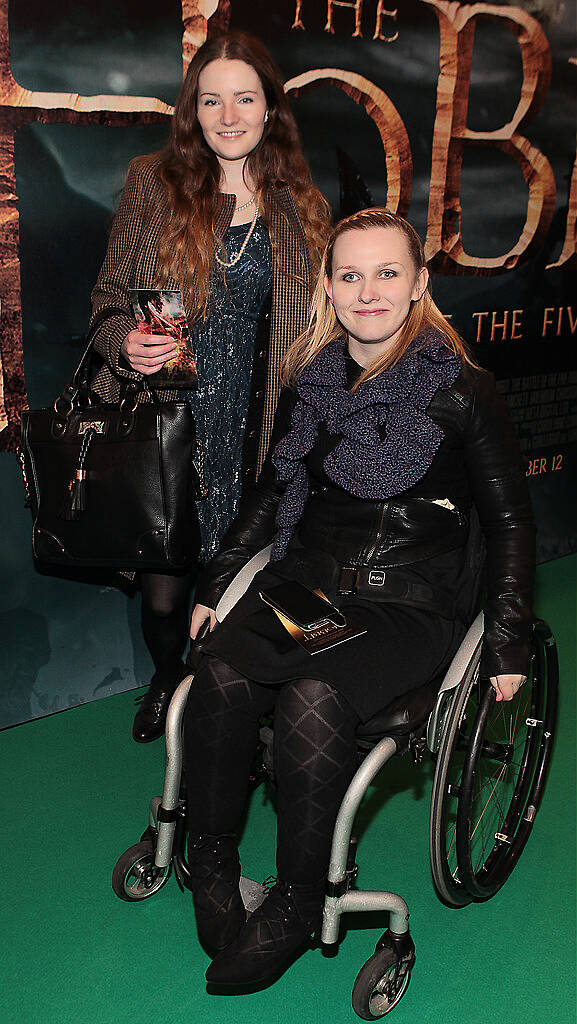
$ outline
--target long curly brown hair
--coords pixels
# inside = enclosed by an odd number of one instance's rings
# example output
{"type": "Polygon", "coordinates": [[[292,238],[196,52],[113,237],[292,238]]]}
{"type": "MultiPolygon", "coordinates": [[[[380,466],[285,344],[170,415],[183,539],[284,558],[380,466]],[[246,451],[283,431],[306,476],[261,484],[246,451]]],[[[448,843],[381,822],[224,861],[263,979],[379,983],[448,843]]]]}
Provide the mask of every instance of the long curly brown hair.
{"type": "Polygon", "coordinates": [[[211,38],[199,48],[191,62],[176,101],[170,139],[161,156],[159,174],[167,189],[170,213],[159,242],[159,264],[161,281],[174,276],[192,294],[196,316],[207,316],[209,297],[209,277],[217,240],[214,227],[216,215],[223,201],[220,190],[221,170],[216,156],[205,141],[197,116],[198,76],[208,64],[219,58],[244,61],[257,72],[265,94],[269,116],[261,140],[247,158],[245,169],[254,184],[261,215],[271,234],[271,240],[275,257],[282,269],[282,261],[271,230],[268,192],[289,185],[308,244],[313,279],[317,272],[329,227],[329,205],[312,182],[310,171],[303,154],[297,127],[285,94],[280,70],[264,46],[255,38],[244,32],[232,31],[211,38]]]}

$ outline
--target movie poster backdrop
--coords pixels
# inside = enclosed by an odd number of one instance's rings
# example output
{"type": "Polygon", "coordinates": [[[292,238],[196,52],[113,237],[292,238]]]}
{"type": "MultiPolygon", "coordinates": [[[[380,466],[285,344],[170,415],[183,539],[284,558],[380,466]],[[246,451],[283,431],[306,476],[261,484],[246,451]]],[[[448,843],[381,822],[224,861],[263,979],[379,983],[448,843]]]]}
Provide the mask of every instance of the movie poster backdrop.
{"type": "MultiPolygon", "coordinates": [[[[495,374],[517,425],[538,522],[538,559],[549,560],[575,550],[575,293],[577,198],[574,95],[577,76],[573,2],[538,0],[510,4],[449,2],[445,0],[268,0],[105,0],[70,4],[63,0],[2,0],[0,19],[0,435],[2,481],[7,480],[18,537],[26,537],[30,527],[14,467],[21,409],[52,403],[77,360],[89,313],[89,295],[105,250],[107,234],[130,157],[162,147],[182,73],[195,50],[212,33],[226,27],[245,28],[263,39],[281,66],[313,174],[338,217],[366,205],[383,205],[408,217],[425,240],[436,302],[471,346],[475,358],[495,374]]],[[[32,573],[30,549],[23,572],[32,573]]],[[[128,675],[116,688],[129,688],[128,675]]]]}

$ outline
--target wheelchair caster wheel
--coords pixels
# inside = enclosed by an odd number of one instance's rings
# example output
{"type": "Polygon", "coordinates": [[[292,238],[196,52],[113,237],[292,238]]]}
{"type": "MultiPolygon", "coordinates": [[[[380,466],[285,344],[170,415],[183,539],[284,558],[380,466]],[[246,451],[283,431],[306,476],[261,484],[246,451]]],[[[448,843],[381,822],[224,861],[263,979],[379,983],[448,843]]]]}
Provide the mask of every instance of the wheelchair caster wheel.
{"type": "Polygon", "coordinates": [[[355,981],[352,992],[352,1005],[356,1014],[364,1020],[376,1020],[383,1017],[393,1009],[403,996],[408,986],[415,957],[413,952],[400,960],[397,952],[393,949],[385,947],[378,950],[368,959],[359,972],[355,981]]]}
{"type": "Polygon", "coordinates": [[[159,868],[154,865],[154,844],[149,840],[145,840],[129,848],[118,860],[113,870],[112,877],[112,887],[115,893],[120,899],[131,902],[146,899],[155,894],[165,883],[170,875],[171,867],[159,868]]]}

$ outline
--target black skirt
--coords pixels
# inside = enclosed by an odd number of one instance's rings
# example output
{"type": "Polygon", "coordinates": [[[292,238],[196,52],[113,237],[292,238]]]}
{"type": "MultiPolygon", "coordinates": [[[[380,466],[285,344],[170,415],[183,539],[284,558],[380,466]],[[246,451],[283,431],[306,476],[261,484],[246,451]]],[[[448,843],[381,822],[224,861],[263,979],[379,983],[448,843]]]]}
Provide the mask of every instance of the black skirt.
{"type": "Polygon", "coordinates": [[[202,643],[202,653],[218,658],[247,678],[266,685],[278,685],[295,678],[321,679],[345,697],[363,722],[367,720],[397,697],[423,685],[443,672],[464,634],[463,624],[429,611],[397,603],[373,601],[353,595],[337,595],[336,590],[340,567],[330,555],[304,548],[288,551],[282,560],[271,563],[256,575],[245,594],[202,643]],[[271,608],[260,599],[258,591],[287,579],[297,580],[312,589],[320,588],[354,625],[362,626],[367,632],[325,651],[310,656],[286,631],[271,608]]]}

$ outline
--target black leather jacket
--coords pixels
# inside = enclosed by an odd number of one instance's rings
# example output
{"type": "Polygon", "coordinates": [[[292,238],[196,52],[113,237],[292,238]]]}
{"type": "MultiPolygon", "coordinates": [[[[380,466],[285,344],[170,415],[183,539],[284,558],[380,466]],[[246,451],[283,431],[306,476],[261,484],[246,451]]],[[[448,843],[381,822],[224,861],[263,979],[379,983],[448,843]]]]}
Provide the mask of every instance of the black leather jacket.
{"type": "MultiPolygon", "coordinates": [[[[444,552],[454,551],[462,557],[469,530],[471,507],[475,505],[486,542],[485,640],[482,669],[488,674],[527,673],[535,551],[535,525],[518,443],[504,403],[495,390],[492,374],[465,365],[452,387],[437,391],[426,413],[442,428],[445,436],[427,472],[415,486],[385,501],[360,500],[335,486],[313,488],[298,529],[298,540],[307,547],[327,550],[344,565],[396,568],[424,563],[444,552]],[[447,498],[454,510],[435,502],[447,498]]],[[[213,608],[238,570],[274,537],[276,510],[284,488],[275,479],[269,455],[258,484],[243,497],[237,517],[222,542],[221,551],[205,569],[197,590],[197,601],[213,608]]],[[[273,446],[288,430],[295,395],[287,390],[281,394],[273,435],[273,446]]]]}

